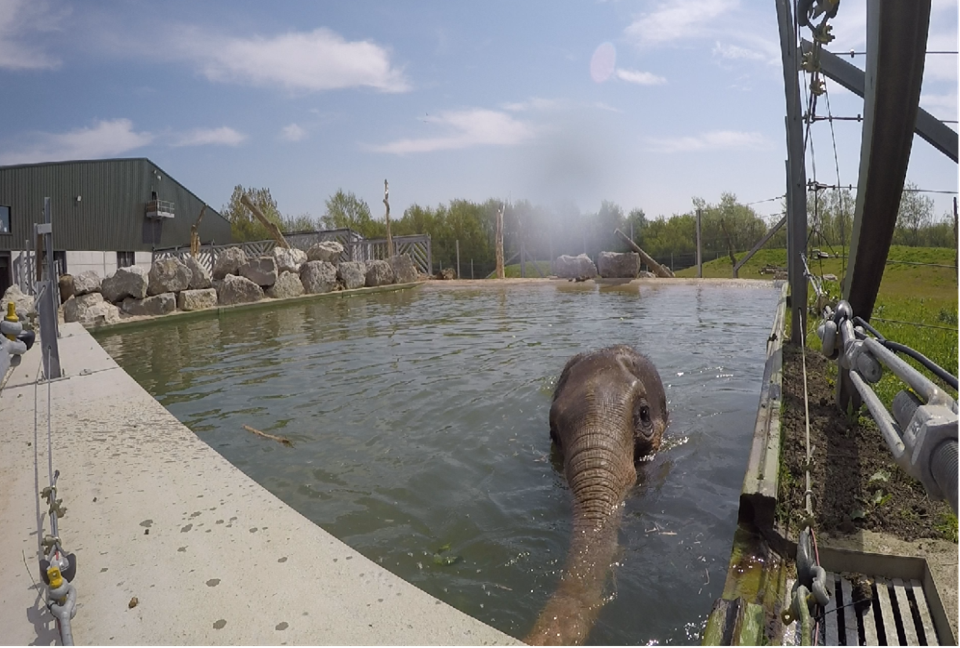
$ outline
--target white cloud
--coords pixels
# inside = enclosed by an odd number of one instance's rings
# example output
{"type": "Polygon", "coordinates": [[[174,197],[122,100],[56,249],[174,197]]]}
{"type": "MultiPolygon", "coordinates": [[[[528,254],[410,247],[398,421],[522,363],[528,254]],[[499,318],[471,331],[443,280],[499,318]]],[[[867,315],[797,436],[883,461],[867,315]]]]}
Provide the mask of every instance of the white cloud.
{"type": "Polygon", "coordinates": [[[647,72],[618,68],[615,71],[617,77],[624,81],[640,85],[657,85],[666,83],[666,78],[647,72]]]}
{"type": "Polygon", "coordinates": [[[0,164],[19,164],[68,160],[107,158],[118,156],[149,144],[155,137],[149,132],[134,132],[132,122],[128,119],[100,120],[93,127],[82,128],[64,133],[36,133],[34,142],[21,150],[3,153],[0,157],[0,164]]]}
{"type": "Polygon", "coordinates": [[[563,100],[534,97],[525,101],[502,104],[502,108],[509,111],[516,112],[539,110],[553,110],[565,107],[566,103],[563,100]]]}
{"type": "Polygon", "coordinates": [[[372,148],[377,151],[397,154],[416,153],[471,148],[477,146],[491,145],[496,146],[513,146],[534,136],[534,128],[527,123],[520,121],[505,113],[487,109],[476,109],[445,112],[435,116],[429,116],[423,120],[441,127],[448,132],[441,136],[402,139],[372,148]]]}
{"type": "Polygon", "coordinates": [[[919,103],[921,107],[945,120],[954,120],[957,118],[958,104],[958,97],[956,92],[943,94],[921,94],[919,103]]]}
{"type": "Polygon", "coordinates": [[[217,128],[198,128],[181,134],[175,137],[171,145],[175,147],[211,145],[218,145],[237,146],[246,139],[246,135],[239,132],[232,128],[225,126],[217,128]]]}
{"type": "Polygon", "coordinates": [[[653,11],[642,15],[631,23],[626,29],[626,34],[634,39],[641,45],[656,45],[703,36],[714,29],[714,22],[725,13],[735,9],[738,4],[735,0],[676,0],[671,2],[663,2],[653,11]]]}
{"type": "Polygon", "coordinates": [[[717,150],[735,150],[742,149],[755,150],[769,148],[770,143],[764,135],[758,132],[747,132],[722,130],[704,133],[697,136],[687,136],[675,138],[649,138],[649,150],[663,153],[717,150]]]}
{"type": "Polygon", "coordinates": [[[47,2],[32,0],[0,0],[0,69],[21,70],[54,69],[60,66],[61,60],[45,51],[38,43],[37,34],[56,30],[69,9],[61,9],[59,14],[50,10],[47,2]]]}
{"type": "Polygon", "coordinates": [[[281,129],[281,133],[280,137],[286,141],[295,142],[303,140],[307,134],[306,130],[295,123],[291,123],[281,129]]]}
{"type": "Polygon", "coordinates": [[[717,40],[712,53],[719,58],[731,60],[749,60],[770,63],[780,63],[779,59],[771,57],[769,52],[764,52],[736,45],[722,43],[717,40]]]}
{"type": "Polygon", "coordinates": [[[410,89],[401,70],[394,66],[386,49],[370,41],[348,41],[329,29],[319,28],[309,32],[291,32],[271,37],[256,36],[248,38],[211,36],[196,29],[188,29],[173,45],[176,55],[194,62],[204,76],[213,81],[238,83],[256,86],[276,86],[299,91],[320,91],[356,87],[369,87],[385,92],[404,92],[410,89]]]}

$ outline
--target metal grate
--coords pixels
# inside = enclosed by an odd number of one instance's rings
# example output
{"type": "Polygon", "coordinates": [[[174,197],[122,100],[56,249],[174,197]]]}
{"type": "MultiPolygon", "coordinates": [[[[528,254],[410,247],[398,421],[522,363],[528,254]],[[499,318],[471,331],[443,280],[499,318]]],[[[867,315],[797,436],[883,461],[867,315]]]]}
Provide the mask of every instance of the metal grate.
{"type": "MultiPolygon", "coordinates": [[[[838,574],[827,572],[827,581],[831,599],[826,608],[820,626],[820,640],[824,645],[875,646],[907,646],[940,645],[937,636],[921,581],[914,579],[905,580],[899,579],[870,578],[872,599],[870,607],[861,612],[853,604],[853,586],[850,580],[838,574]]],[[[799,645],[800,636],[795,622],[784,628],[784,645],[799,645]]],[[[794,582],[791,578],[787,584],[786,594],[788,599],[794,582]]]]}

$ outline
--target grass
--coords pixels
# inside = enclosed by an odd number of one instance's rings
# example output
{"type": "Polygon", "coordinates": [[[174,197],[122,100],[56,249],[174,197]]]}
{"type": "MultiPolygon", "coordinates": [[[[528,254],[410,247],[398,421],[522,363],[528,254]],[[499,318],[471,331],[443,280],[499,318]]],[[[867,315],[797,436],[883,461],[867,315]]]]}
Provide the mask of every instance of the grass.
{"type": "MultiPolygon", "coordinates": [[[[551,261],[525,261],[525,272],[526,278],[540,278],[541,274],[538,274],[535,265],[540,268],[543,277],[548,277],[551,273],[551,261]]],[[[521,278],[521,269],[520,264],[513,264],[504,267],[505,278],[521,278]]],[[[496,271],[489,274],[486,278],[491,279],[496,278],[496,271]]]]}
{"type": "MultiPolygon", "coordinates": [[[[906,345],[922,353],[955,376],[958,370],[958,274],[954,265],[956,250],[940,248],[912,248],[896,246],[891,248],[887,259],[909,263],[887,263],[871,318],[871,325],[889,339],[906,345]],[[948,267],[917,266],[911,263],[925,263],[948,267]]],[[[741,269],[739,277],[772,279],[771,275],[760,275],[759,270],[768,265],[786,267],[786,250],[763,250],[741,269]]],[[[884,370],[882,379],[872,387],[889,409],[895,395],[906,386],[890,370],[884,370]]],[[[833,274],[842,280],[844,260],[832,259],[814,260],[810,265],[811,272],[818,276],[833,274]]],[[[938,517],[936,528],[940,536],[956,543],[958,534],[957,516],[946,512],[938,517]]],[[[730,260],[722,258],[704,265],[704,277],[732,277],[730,260]]],[[[822,344],[816,334],[819,317],[813,314],[808,316],[805,338],[809,349],[819,352],[822,344]]],[[[839,281],[823,281],[823,287],[834,304],[842,292],[839,281]]],[[[827,381],[834,385],[838,375],[837,363],[830,363],[827,368],[827,381]]],[[[901,355],[899,356],[928,376],[932,375],[918,363],[901,355]]],[[[947,393],[957,399],[956,391],[933,379],[947,393]]],[[[696,276],[694,268],[678,272],[677,276],[696,276]]],[[[873,422],[865,411],[857,413],[873,427],[873,422]]],[[[813,306],[816,298],[812,290],[808,292],[809,305],[813,306]]],[[[911,516],[911,511],[899,511],[902,516],[911,516]]],[[[790,327],[788,312],[787,332],[790,327]]]]}

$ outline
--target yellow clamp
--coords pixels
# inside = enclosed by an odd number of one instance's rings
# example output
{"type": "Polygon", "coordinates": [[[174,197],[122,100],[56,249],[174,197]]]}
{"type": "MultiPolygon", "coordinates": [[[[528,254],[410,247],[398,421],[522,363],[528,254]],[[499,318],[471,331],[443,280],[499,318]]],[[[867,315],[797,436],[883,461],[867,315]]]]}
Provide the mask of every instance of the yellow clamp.
{"type": "MultiPolygon", "coordinates": [[[[15,323],[19,322],[19,319],[16,313],[15,307],[15,303],[12,301],[7,303],[7,314],[4,318],[4,321],[15,323]]],[[[6,335],[7,339],[15,340],[17,336],[10,334],[6,335]]]]}
{"type": "Polygon", "coordinates": [[[55,565],[50,565],[47,570],[48,581],[51,589],[56,589],[62,587],[63,580],[60,569],[55,565]]]}

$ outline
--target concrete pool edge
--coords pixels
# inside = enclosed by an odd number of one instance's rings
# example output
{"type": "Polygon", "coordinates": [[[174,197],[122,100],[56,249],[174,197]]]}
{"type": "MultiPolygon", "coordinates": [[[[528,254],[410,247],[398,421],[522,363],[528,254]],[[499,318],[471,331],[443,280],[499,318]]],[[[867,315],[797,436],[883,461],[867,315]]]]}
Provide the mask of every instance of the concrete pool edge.
{"type": "MultiPolygon", "coordinates": [[[[187,429],[115,364],[84,328],[75,323],[62,326],[61,357],[68,378],[51,382],[54,467],[61,471],[60,495],[69,511],[60,526],[65,548],[78,554],[78,613],[72,624],[78,643],[167,644],[449,644],[518,643],[514,639],[432,597],[375,564],[331,536],[262,488],[187,429]],[[139,604],[128,607],[135,595],[139,604]]],[[[39,463],[41,485],[46,484],[45,395],[48,383],[39,386],[40,438],[32,433],[35,381],[40,358],[37,344],[23,359],[0,394],[5,451],[0,458],[0,477],[5,485],[0,501],[0,560],[6,576],[0,584],[0,622],[7,643],[49,643],[54,637],[51,619],[36,588],[36,486],[31,469],[39,463]]]]}
{"type": "Polygon", "coordinates": [[[253,302],[208,308],[192,311],[180,311],[158,316],[139,316],[121,320],[114,323],[88,327],[86,329],[96,334],[120,332],[161,323],[190,321],[210,317],[277,307],[282,307],[331,298],[345,298],[385,292],[396,292],[420,287],[425,282],[413,282],[401,284],[393,284],[324,293],[305,294],[295,297],[279,299],[266,298],[253,302]]]}

